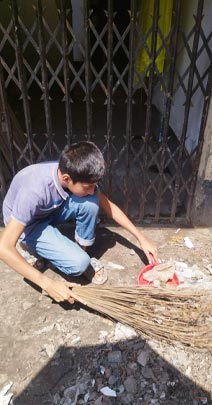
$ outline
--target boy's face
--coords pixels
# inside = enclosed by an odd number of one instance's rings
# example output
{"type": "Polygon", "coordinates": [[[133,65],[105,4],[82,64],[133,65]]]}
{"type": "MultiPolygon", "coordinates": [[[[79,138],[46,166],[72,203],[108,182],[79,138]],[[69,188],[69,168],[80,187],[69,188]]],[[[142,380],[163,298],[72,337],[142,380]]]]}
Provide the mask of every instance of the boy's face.
{"type": "Polygon", "coordinates": [[[95,193],[96,183],[78,182],[77,182],[74,184],[72,180],[68,174],[61,174],[60,170],[59,172],[58,170],[58,176],[61,184],[63,188],[67,189],[77,196],[80,197],[84,197],[88,195],[92,195],[95,193]]]}
{"type": "Polygon", "coordinates": [[[72,181],[70,181],[68,188],[72,193],[79,197],[84,197],[88,195],[92,195],[95,193],[96,183],[86,183],[76,182],[74,185],[72,181]]]}

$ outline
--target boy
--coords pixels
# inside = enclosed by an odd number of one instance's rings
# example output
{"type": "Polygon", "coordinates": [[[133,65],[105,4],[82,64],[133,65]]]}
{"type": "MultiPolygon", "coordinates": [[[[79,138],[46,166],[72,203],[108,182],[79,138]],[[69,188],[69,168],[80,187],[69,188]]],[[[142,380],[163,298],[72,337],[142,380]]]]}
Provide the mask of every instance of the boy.
{"type": "MultiPolygon", "coordinates": [[[[86,252],[86,247],[92,245],[95,239],[95,228],[99,207],[111,218],[137,238],[149,261],[151,261],[151,254],[156,260],[156,247],[143,236],[121,210],[104,195],[97,187],[98,181],[103,177],[105,170],[105,163],[101,152],[94,143],[84,141],[67,146],[62,153],[58,162],[47,162],[31,165],[21,170],[13,179],[3,203],[3,214],[5,226],[0,242],[0,258],[20,274],[43,289],[57,302],[68,301],[73,304],[71,288],[75,284],[58,280],[53,280],[30,265],[19,253],[16,247],[18,241],[25,246],[50,262],[62,272],[75,276],[85,274],[90,262],[90,258],[86,252]],[[69,221],[72,217],[76,219],[75,243],[59,232],[57,225],[69,221]]],[[[99,277],[97,273],[94,277],[99,277]]]]}

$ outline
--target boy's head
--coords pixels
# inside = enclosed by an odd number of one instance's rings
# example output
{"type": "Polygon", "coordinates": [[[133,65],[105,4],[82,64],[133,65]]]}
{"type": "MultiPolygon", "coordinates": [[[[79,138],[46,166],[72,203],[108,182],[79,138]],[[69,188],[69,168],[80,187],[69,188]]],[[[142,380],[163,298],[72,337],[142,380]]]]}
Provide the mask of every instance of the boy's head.
{"type": "Polygon", "coordinates": [[[78,182],[83,183],[97,183],[103,176],[105,172],[105,164],[103,156],[101,152],[96,145],[92,142],[82,141],[65,147],[60,156],[59,161],[59,169],[62,175],[67,174],[69,175],[73,183],[74,184],[78,182]]]}

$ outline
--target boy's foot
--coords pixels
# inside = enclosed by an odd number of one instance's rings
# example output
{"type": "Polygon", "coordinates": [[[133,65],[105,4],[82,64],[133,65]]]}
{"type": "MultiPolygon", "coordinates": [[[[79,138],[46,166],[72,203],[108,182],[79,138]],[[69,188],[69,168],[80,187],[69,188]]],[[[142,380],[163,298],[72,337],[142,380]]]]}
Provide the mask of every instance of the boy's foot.
{"type": "Polygon", "coordinates": [[[18,242],[17,245],[17,249],[21,255],[25,258],[26,261],[34,267],[39,270],[44,270],[44,269],[47,265],[48,261],[45,259],[41,257],[38,258],[34,256],[32,252],[30,250],[24,243],[20,242],[18,242]]]}
{"type": "Polygon", "coordinates": [[[104,267],[104,266],[99,260],[95,258],[91,258],[91,263],[87,270],[82,274],[91,282],[96,285],[100,285],[105,283],[106,282],[108,278],[107,271],[104,267]]]}
{"type": "Polygon", "coordinates": [[[38,258],[34,264],[34,266],[37,270],[41,270],[40,271],[45,269],[47,266],[48,261],[46,259],[42,258],[38,258]]]}

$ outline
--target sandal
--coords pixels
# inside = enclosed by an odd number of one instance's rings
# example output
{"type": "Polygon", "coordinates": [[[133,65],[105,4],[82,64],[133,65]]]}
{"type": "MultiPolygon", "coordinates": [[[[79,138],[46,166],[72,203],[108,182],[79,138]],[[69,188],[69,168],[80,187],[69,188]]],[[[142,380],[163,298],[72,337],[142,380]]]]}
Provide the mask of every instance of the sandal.
{"type": "Polygon", "coordinates": [[[104,266],[99,260],[95,258],[91,258],[90,265],[83,274],[92,284],[99,285],[104,284],[107,280],[108,278],[107,271],[104,267],[104,266]]]}
{"type": "Polygon", "coordinates": [[[42,258],[38,258],[34,264],[34,267],[38,270],[42,271],[43,270],[47,267],[48,261],[46,259],[42,258]]]}

